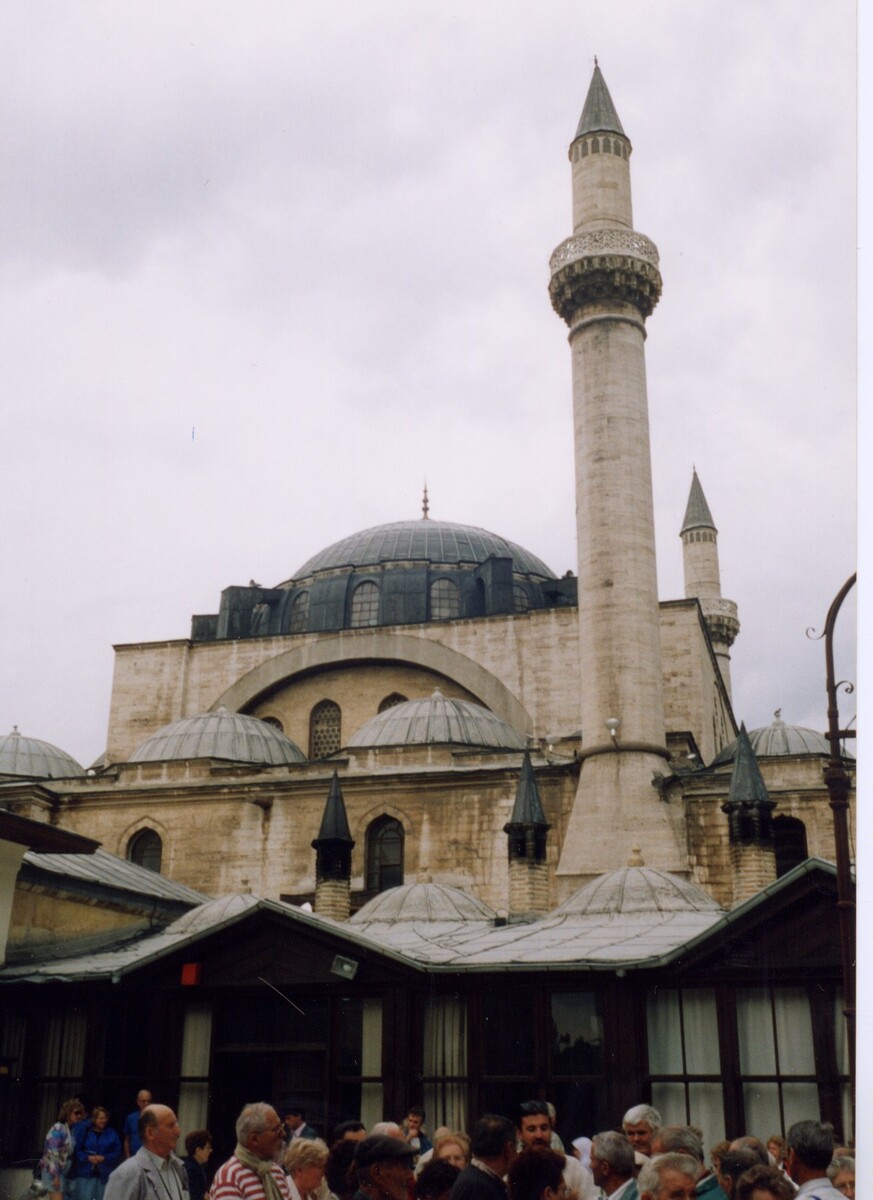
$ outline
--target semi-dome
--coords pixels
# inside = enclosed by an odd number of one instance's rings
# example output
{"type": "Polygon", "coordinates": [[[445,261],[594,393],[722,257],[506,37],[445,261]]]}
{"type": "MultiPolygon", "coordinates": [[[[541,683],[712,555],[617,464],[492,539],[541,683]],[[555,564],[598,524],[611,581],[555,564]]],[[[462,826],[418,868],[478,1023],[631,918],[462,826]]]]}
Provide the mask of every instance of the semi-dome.
{"type": "Polygon", "coordinates": [[[498,749],[523,750],[527,747],[526,738],[506,722],[488,709],[469,701],[446,697],[437,689],[429,697],[402,702],[373,717],[350,738],[347,744],[350,748],[367,748],[385,746],[452,744],[498,749]]]}
{"type": "Polygon", "coordinates": [[[35,779],[60,779],[81,777],[85,775],[84,769],[73,757],[51,743],[22,735],[16,725],[10,734],[0,737],[0,774],[35,779]]]}
{"type": "Polygon", "coordinates": [[[388,523],[354,533],[332,544],[309,559],[293,576],[296,581],[319,572],[403,562],[452,565],[457,564],[480,565],[490,558],[510,558],[515,572],[551,580],[555,575],[539,558],[520,546],[484,529],[445,521],[419,519],[388,523]]]}
{"type": "MultiPolygon", "coordinates": [[[[807,727],[787,724],[781,719],[781,710],[776,710],[773,721],[770,725],[749,731],[748,736],[757,757],[805,755],[827,756],[830,752],[829,742],[824,734],[807,727]]],[[[738,740],[734,740],[722,749],[714,759],[712,765],[716,766],[732,762],[736,754],[738,740]]]]}
{"type": "Polygon", "coordinates": [[[367,903],[350,918],[350,923],[389,922],[403,922],[492,921],[496,914],[487,904],[466,892],[450,886],[436,883],[413,883],[392,888],[380,893],[367,903]]]}
{"type": "Polygon", "coordinates": [[[143,742],[131,755],[130,762],[148,762],[202,758],[212,758],[244,763],[280,765],[306,762],[305,756],[296,744],[273,725],[252,716],[233,712],[221,707],[216,710],[177,720],[164,727],[143,742]]]}
{"type": "Polygon", "coordinates": [[[702,888],[666,871],[641,865],[630,865],[599,876],[577,892],[555,911],[554,916],[589,917],[603,915],[612,917],[630,914],[645,914],[704,913],[721,911],[719,904],[702,888]]]}

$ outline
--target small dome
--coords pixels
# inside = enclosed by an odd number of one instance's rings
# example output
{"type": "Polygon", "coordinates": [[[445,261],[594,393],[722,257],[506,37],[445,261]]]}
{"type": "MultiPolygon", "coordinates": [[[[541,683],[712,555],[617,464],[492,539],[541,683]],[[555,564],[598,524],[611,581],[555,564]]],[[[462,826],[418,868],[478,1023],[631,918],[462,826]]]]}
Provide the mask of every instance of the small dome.
{"type": "Polygon", "coordinates": [[[666,915],[681,912],[721,912],[720,906],[709,894],[699,887],[668,872],[643,866],[629,866],[602,875],[578,891],[554,912],[554,916],[579,916],[639,914],[651,915],[658,913],[666,915]]]}
{"type": "Polygon", "coordinates": [[[61,779],[83,777],[85,772],[82,766],[66,752],[45,741],[23,736],[15,725],[11,733],[0,738],[0,776],[8,775],[34,779],[61,779]]]}
{"type": "Polygon", "coordinates": [[[368,748],[381,746],[455,744],[502,749],[525,750],[527,740],[506,722],[482,706],[468,701],[444,697],[437,688],[430,697],[407,701],[392,707],[372,718],[348,740],[348,747],[368,748]]]}
{"type": "MultiPolygon", "coordinates": [[[[827,756],[830,752],[829,742],[824,734],[806,727],[786,724],[781,718],[781,710],[776,710],[773,722],[768,726],[749,731],[749,739],[757,757],[805,755],[827,756]]],[[[735,740],[722,749],[712,762],[713,766],[722,765],[733,761],[737,748],[737,741],[735,740]]]]}
{"type": "Polygon", "coordinates": [[[149,762],[203,758],[215,758],[241,763],[280,765],[306,762],[305,756],[296,744],[283,733],[267,722],[244,714],[229,712],[224,706],[216,710],[175,721],[161,729],[142,743],[130,757],[130,762],[149,762]]]}
{"type": "Polygon", "coordinates": [[[555,578],[553,572],[537,557],[522,547],[484,529],[450,522],[422,519],[395,522],[374,527],[352,534],[317,553],[299,568],[294,577],[298,580],[322,571],[353,567],[358,568],[396,562],[423,562],[435,564],[481,564],[491,557],[512,558],[514,572],[549,579],[555,578]]]}
{"type": "Polygon", "coordinates": [[[459,889],[445,885],[433,883],[416,883],[392,888],[374,897],[350,918],[350,923],[387,922],[401,922],[492,921],[496,915],[492,909],[482,901],[459,889]]]}

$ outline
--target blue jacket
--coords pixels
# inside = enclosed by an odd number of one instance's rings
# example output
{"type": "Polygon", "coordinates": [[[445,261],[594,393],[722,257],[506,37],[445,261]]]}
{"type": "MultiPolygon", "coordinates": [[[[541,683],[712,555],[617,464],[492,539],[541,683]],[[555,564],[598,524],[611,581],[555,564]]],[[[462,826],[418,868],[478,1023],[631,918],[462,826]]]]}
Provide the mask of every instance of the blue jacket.
{"type": "Polygon", "coordinates": [[[109,1126],[98,1132],[89,1120],[76,1126],[76,1138],[75,1153],[78,1177],[82,1179],[94,1178],[94,1166],[101,1181],[105,1184],[110,1174],[121,1160],[122,1148],[118,1134],[109,1126]],[[103,1155],[103,1161],[98,1164],[91,1164],[88,1160],[88,1155],[103,1155]]]}

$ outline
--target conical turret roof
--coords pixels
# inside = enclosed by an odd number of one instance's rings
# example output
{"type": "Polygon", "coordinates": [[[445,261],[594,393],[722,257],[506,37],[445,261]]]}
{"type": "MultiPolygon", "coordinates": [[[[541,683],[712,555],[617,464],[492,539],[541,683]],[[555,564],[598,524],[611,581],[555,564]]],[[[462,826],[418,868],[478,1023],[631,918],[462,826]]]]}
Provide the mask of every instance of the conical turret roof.
{"type": "Polygon", "coordinates": [[[626,137],[601,71],[595,60],[595,67],[575,137],[577,138],[589,133],[598,132],[611,132],[626,137]]]}
{"type": "Polygon", "coordinates": [[[757,760],[744,724],[742,724],[737,742],[728,800],[728,805],[771,803],[757,760]]]}
{"type": "Polygon", "coordinates": [[[525,751],[518,783],[513,811],[509,822],[505,828],[507,830],[514,826],[538,826],[548,828],[534,775],[532,768],[529,752],[525,751]]]}
{"type": "Polygon", "coordinates": [[[335,769],[332,779],[318,836],[312,844],[317,849],[319,843],[331,841],[336,842],[344,842],[354,846],[354,841],[351,835],[345,806],[337,771],[335,769]]]}
{"type": "Polygon", "coordinates": [[[709,528],[717,531],[695,468],[693,475],[686,511],[680,535],[691,529],[700,528],[709,528]]]}

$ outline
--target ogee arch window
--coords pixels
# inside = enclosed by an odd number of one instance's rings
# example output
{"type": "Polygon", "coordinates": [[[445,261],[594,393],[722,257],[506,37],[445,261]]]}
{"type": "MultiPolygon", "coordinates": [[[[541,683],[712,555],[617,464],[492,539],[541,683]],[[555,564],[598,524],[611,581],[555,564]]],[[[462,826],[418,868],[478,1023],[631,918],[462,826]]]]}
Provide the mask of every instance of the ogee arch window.
{"type": "Polygon", "coordinates": [[[404,872],[404,831],[400,822],[386,815],[376,819],[368,827],[366,837],[366,888],[369,893],[375,894],[403,884],[404,872]]]}
{"type": "Polygon", "coordinates": [[[354,628],[378,625],[379,615],[379,601],[380,595],[378,586],[371,581],[365,581],[357,586],[352,593],[350,619],[350,626],[354,628]]]}
{"type": "Polygon", "coordinates": [[[127,849],[127,857],[129,861],[160,874],[162,859],[162,840],[159,834],[151,828],[145,828],[136,833],[129,841],[127,849]]]}
{"type": "Polygon", "coordinates": [[[309,758],[313,760],[323,758],[339,750],[341,746],[341,711],[339,705],[331,700],[327,699],[320,702],[312,709],[310,719],[309,758]]]}
{"type": "Polygon", "coordinates": [[[393,692],[386,696],[380,703],[378,707],[378,713],[383,713],[389,709],[407,701],[408,697],[397,692],[393,692]]]}

